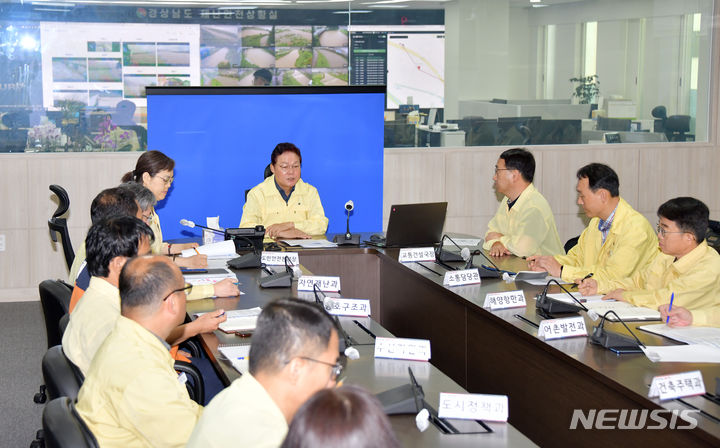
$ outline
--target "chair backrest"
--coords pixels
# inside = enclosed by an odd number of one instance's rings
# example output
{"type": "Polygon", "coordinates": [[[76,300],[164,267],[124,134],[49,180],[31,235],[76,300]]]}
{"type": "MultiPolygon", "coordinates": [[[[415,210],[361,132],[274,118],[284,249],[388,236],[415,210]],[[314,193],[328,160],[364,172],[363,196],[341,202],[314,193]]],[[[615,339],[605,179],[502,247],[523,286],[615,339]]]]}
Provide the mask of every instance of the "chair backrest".
{"type": "Polygon", "coordinates": [[[61,397],[49,402],[44,409],[42,419],[45,447],[50,448],[97,448],[98,444],[96,439],[85,423],[75,409],[74,400],[65,397],[61,397]]]}
{"type": "Polygon", "coordinates": [[[62,337],[59,330],[59,323],[62,316],[68,313],[72,289],[66,284],[59,280],[45,280],[39,284],[39,292],[44,316],[47,335],[48,348],[61,344],[62,337]]]}
{"type": "Polygon", "coordinates": [[[61,317],[58,326],[59,333],[61,340],[67,327],[69,323],[69,316],[68,312],[61,317]]]}
{"type": "Polygon", "coordinates": [[[74,252],[70,237],[66,219],[59,217],[68,211],[70,203],[68,194],[64,188],[58,185],[53,184],[48,187],[58,197],[59,203],[56,210],[48,221],[51,239],[55,242],[57,242],[56,232],[60,235],[67,266],[70,270],[74,259],[74,252]]]}
{"type": "Polygon", "coordinates": [[[68,397],[72,399],[76,399],[80,388],[84,380],[84,376],[76,366],[67,358],[62,349],[60,344],[49,349],[44,356],[42,362],[42,370],[48,398],[53,399],[60,397],[68,397]]]}
{"type": "Polygon", "coordinates": [[[690,131],[690,121],[691,117],[687,115],[675,115],[668,117],[665,123],[665,131],[666,135],[670,141],[685,141],[685,133],[690,131]]]}

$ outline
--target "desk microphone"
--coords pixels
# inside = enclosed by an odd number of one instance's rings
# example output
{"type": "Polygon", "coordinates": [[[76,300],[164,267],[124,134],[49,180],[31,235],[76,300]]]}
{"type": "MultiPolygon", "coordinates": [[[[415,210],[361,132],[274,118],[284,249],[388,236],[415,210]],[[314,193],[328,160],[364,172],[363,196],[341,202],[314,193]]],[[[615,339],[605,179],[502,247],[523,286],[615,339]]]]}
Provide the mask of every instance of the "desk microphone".
{"type": "Polygon", "coordinates": [[[261,267],[262,259],[261,255],[251,240],[247,237],[236,235],[233,239],[239,239],[248,242],[252,248],[252,252],[247,253],[241,256],[228,261],[227,264],[230,268],[236,269],[255,268],[261,267]]]}
{"type": "Polygon", "coordinates": [[[225,231],[220,230],[200,225],[192,221],[184,219],[181,219],[180,222],[181,225],[186,226],[192,228],[198,227],[201,228],[214,232],[218,234],[225,235],[225,231]]]}
{"type": "Polygon", "coordinates": [[[293,279],[293,269],[289,265],[289,257],[285,255],[285,268],[284,272],[280,272],[272,274],[262,278],[259,282],[260,287],[266,288],[270,288],[291,287],[293,279]]]}
{"type": "Polygon", "coordinates": [[[436,250],[436,260],[439,262],[445,262],[466,261],[459,255],[449,251],[443,250],[444,242],[446,238],[452,242],[458,249],[462,249],[455,241],[446,234],[442,238],[439,246],[436,250]]]}
{"type": "Polygon", "coordinates": [[[641,352],[640,347],[646,347],[614,310],[609,310],[603,315],[599,324],[593,328],[593,332],[590,336],[590,342],[608,349],[619,354],[623,352],[641,352]],[[610,331],[604,329],[604,324],[608,314],[613,314],[618,320],[630,333],[634,339],[628,337],[618,333],[610,331]]]}
{"type": "MultiPolygon", "coordinates": [[[[342,326],[337,316],[332,316],[336,324],[339,337],[339,351],[352,359],[359,359],[359,353],[351,346],[355,343],[342,326]]],[[[317,283],[313,283],[313,292],[315,296],[315,300],[318,305],[325,310],[324,301],[328,296],[319,288],[317,283]],[[318,293],[322,294],[323,298],[321,301],[318,293]]]]}
{"type": "Polygon", "coordinates": [[[360,235],[353,235],[350,231],[350,224],[349,226],[351,212],[354,210],[354,203],[352,200],[348,200],[345,204],[345,211],[347,216],[346,227],[346,233],[343,235],[337,235],[333,238],[333,242],[339,245],[360,245],[360,235]]]}
{"type": "Polygon", "coordinates": [[[555,279],[550,279],[545,286],[543,290],[536,298],[536,308],[546,315],[569,313],[576,313],[582,310],[588,311],[587,307],[583,304],[571,293],[555,279]],[[579,306],[551,299],[547,297],[547,292],[550,285],[553,281],[557,285],[576,302],[579,306]]]}

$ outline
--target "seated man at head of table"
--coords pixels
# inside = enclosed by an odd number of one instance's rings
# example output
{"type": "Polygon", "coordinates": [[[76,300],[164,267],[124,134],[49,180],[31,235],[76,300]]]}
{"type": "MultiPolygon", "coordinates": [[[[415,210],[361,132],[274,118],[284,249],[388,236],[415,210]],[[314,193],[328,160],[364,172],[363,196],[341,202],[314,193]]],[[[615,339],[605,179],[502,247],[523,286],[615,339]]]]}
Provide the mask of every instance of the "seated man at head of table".
{"type": "Polygon", "coordinates": [[[77,411],[97,439],[100,446],[117,446],[180,447],[185,445],[204,408],[190,399],[185,384],[179,380],[166,340],[184,320],[186,313],[186,286],[180,270],[169,258],[161,256],[134,257],[125,264],[119,278],[119,287],[121,299],[121,314],[112,331],[98,350],[78,395],[77,411]]]}
{"type": "Polygon", "coordinates": [[[712,307],[720,305],[720,256],[715,249],[709,246],[705,240],[706,231],[708,227],[709,211],[706,205],[697,199],[689,197],[679,197],[670,200],[661,205],[658,210],[659,221],[657,227],[659,246],[662,253],[657,255],[649,266],[630,277],[619,279],[584,279],[579,286],[580,292],[585,295],[608,292],[603,298],[625,301],[637,306],[653,308],[672,302],[673,306],[684,307],[691,310],[712,307]]]}
{"type": "Polygon", "coordinates": [[[319,390],[334,386],[342,368],[339,357],[338,334],[334,320],[320,307],[314,304],[294,299],[279,299],[265,306],[258,319],[249,354],[249,372],[243,375],[215,397],[207,406],[190,439],[188,447],[204,447],[225,448],[231,446],[260,448],[265,447],[278,447],[285,437],[289,423],[300,406],[319,390]]]}
{"type": "Polygon", "coordinates": [[[293,143],[280,143],[274,149],[271,155],[271,170],[273,175],[249,191],[239,227],[244,228],[262,225],[266,228],[266,238],[306,239],[314,235],[324,235],[327,229],[328,223],[317,189],[301,179],[302,156],[299,149],[293,143]]]}
{"type": "Polygon", "coordinates": [[[483,246],[492,256],[515,255],[520,257],[534,255],[552,255],[564,252],[551,209],[547,201],[533,184],[535,161],[532,153],[522,148],[514,148],[504,151],[500,156],[495,167],[494,184],[496,191],[504,195],[496,213],[489,223],[483,246]]]}
{"type": "MultiPolygon", "coordinates": [[[[153,237],[153,231],[148,226],[137,218],[126,216],[118,216],[100,221],[92,226],[87,235],[87,252],[88,270],[92,276],[87,290],[71,315],[69,323],[62,340],[63,350],[70,360],[80,369],[83,374],[87,374],[92,360],[98,349],[115,325],[121,310],[121,300],[118,289],[120,273],[129,258],[150,253],[150,247],[153,237]]],[[[206,313],[191,323],[179,325],[171,334],[169,341],[178,344],[188,338],[200,333],[214,331],[227,317],[221,316],[222,310],[211,313],[206,313]]]]}
{"type": "MultiPolygon", "coordinates": [[[[153,208],[156,202],[154,194],[148,189],[133,181],[122,184],[118,187],[104,190],[97,195],[91,205],[91,218],[93,225],[103,219],[116,216],[136,216],[149,226],[149,220],[153,213],[153,208]]],[[[78,263],[78,270],[74,284],[69,310],[72,313],[88,287],[92,275],[88,269],[86,261],[86,242],[82,243],[81,249],[76,255],[73,266],[78,263]]],[[[233,279],[224,279],[212,285],[197,285],[190,293],[189,300],[193,300],[216,296],[237,296],[239,291],[233,279]]]]}
{"type": "Polygon", "coordinates": [[[582,206],[586,214],[591,220],[580,236],[577,244],[566,255],[544,256],[533,256],[528,258],[528,268],[537,271],[547,271],[551,276],[560,277],[567,282],[575,282],[590,274],[596,279],[607,280],[629,277],[646,267],[658,253],[657,238],[654,230],[646,218],[630,206],[619,194],[619,179],[614,170],[607,165],[592,163],[581,168],[577,173],[577,203],[582,206]]]}

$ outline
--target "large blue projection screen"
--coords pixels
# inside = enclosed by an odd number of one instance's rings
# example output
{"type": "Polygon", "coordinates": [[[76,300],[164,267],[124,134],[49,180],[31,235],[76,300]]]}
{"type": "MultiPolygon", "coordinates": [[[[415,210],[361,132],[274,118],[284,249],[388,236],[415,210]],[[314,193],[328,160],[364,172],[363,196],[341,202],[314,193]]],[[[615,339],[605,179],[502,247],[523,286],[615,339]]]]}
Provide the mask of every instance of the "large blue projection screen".
{"type": "Polygon", "coordinates": [[[309,88],[148,88],[148,148],[162,151],[175,160],[175,180],[165,200],[158,204],[157,209],[161,220],[164,239],[200,235],[198,230],[180,226],[179,220],[185,218],[204,225],[206,216],[220,216],[220,225],[227,228],[239,226],[246,191],[262,181],[264,169],[270,161],[270,155],[277,142],[294,142],[303,153],[302,179],[318,189],[326,215],[329,219],[328,233],[344,232],[346,219],[344,203],[352,198],[356,206],[351,218],[351,231],[381,230],[382,223],[384,87],[340,88],[313,87],[309,88]]]}

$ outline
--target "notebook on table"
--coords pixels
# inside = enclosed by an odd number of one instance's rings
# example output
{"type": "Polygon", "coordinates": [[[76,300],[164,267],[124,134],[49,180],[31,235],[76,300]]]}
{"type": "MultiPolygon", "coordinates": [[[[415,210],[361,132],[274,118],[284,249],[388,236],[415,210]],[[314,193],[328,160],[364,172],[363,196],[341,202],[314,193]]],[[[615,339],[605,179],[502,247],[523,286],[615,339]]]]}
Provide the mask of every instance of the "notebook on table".
{"type": "Polygon", "coordinates": [[[384,235],[374,235],[364,243],[379,247],[398,247],[428,245],[433,245],[440,242],[444,225],[447,209],[447,202],[437,202],[435,203],[427,203],[392,205],[390,213],[387,230],[384,235]]]}

